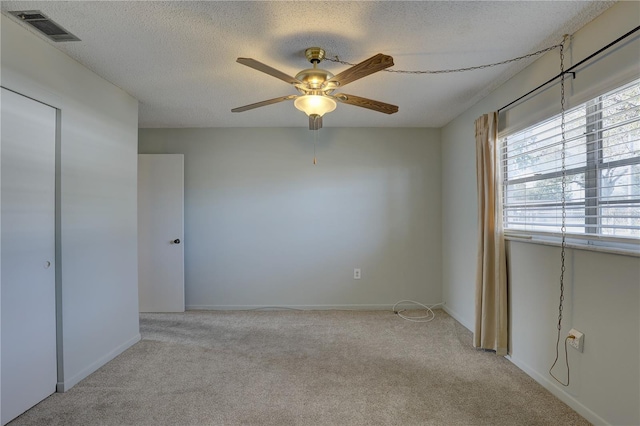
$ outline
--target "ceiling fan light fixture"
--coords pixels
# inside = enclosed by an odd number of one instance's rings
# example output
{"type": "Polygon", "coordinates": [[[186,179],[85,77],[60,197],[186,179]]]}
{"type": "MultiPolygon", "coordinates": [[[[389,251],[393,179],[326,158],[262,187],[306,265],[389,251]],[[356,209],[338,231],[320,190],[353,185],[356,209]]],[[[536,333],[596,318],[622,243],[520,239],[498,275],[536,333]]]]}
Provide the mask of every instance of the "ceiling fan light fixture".
{"type": "Polygon", "coordinates": [[[397,106],[357,96],[342,94],[333,95],[334,90],[345,85],[374,73],[393,66],[393,57],[380,53],[352,66],[335,76],[326,70],[317,67],[325,56],[324,49],[313,47],[305,50],[305,55],[313,67],[301,71],[294,77],[251,58],[237,58],[237,62],[281,80],[293,86],[301,95],[290,95],[255,103],[232,109],[231,112],[241,112],[289,100],[295,99],[294,104],[297,109],[302,111],[309,116],[309,130],[319,130],[322,126],[322,115],[335,110],[338,102],[369,109],[391,115],[399,110],[397,106]]]}
{"type": "Polygon", "coordinates": [[[326,96],[318,95],[304,95],[295,99],[294,106],[299,110],[305,112],[309,116],[314,115],[323,116],[324,114],[335,110],[337,104],[334,100],[326,96]]]}

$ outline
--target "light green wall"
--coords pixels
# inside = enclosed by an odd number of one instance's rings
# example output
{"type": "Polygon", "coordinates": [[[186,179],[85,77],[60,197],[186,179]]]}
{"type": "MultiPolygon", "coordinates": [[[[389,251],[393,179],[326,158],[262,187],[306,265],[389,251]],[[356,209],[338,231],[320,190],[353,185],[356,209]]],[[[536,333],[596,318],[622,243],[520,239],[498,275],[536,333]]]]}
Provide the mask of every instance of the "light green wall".
{"type": "MultiPolygon", "coordinates": [[[[640,258],[569,249],[563,336],[572,327],[585,333],[585,353],[569,352],[572,382],[568,388],[561,387],[547,373],[554,359],[559,289],[559,248],[512,241],[508,244],[509,266],[510,334],[510,356],[514,363],[593,423],[623,425],[640,424],[640,258]]],[[[473,329],[477,231],[474,120],[484,113],[494,111],[560,72],[558,52],[552,52],[541,58],[442,129],[443,294],[447,310],[468,328],[473,329]]],[[[569,106],[583,101],[596,92],[638,76],[640,59],[640,39],[637,35],[576,74],[576,81],[568,80],[569,106]]],[[[567,53],[568,67],[639,25],[640,2],[619,2],[575,34],[567,53]]],[[[501,116],[502,125],[514,129],[558,111],[559,91],[556,84],[501,116]]]]}
{"type": "Polygon", "coordinates": [[[411,299],[435,304],[441,300],[440,132],[432,129],[379,129],[325,128],[320,131],[316,149],[318,164],[313,166],[313,132],[302,127],[278,129],[141,129],[139,135],[139,153],[181,153],[185,155],[185,286],[187,307],[225,309],[236,307],[273,306],[367,308],[387,308],[400,299],[411,299]],[[353,280],[354,267],[362,268],[362,280],[353,280]]]}

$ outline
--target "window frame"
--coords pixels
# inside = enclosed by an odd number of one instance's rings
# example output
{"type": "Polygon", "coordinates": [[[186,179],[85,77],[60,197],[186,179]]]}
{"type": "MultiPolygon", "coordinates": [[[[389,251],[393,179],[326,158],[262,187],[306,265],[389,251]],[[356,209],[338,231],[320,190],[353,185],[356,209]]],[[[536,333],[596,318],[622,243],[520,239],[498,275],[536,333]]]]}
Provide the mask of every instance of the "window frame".
{"type": "MultiPolygon", "coordinates": [[[[632,88],[640,87],[640,79],[635,79],[592,99],[571,109],[585,108],[585,124],[578,127],[585,129],[579,137],[586,140],[579,145],[585,147],[586,160],[580,165],[565,168],[565,176],[584,174],[584,199],[576,201],[566,200],[565,207],[584,207],[584,224],[579,226],[583,232],[572,232],[573,225],[567,226],[566,239],[572,247],[592,249],[597,247],[599,251],[611,251],[640,256],[640,237],[602,234],[602,208],[610,205],[629,204],[640,207],[640,195],[631,198],[606,200],[600,193],[602,186],[601,174],[604,171],[627,166],[640,166],[640,155],[611,161],[604,161],[603,150],[604,131],[603,126],[604,98],[617,91],[626,90],[625,86],[632,88]]],[[[508,214],[515,209],[536,209],[540,208],[560,210],[562,206],[562,201],[553,201],[531,204],[526,199],[520,204],[508,204],[508,187],[515,185],[563,177],[562,169],[543,173],[535,173],[509,180],[509,163],[508,138],[557,119],[562,115],[558,114],[546,119],[540,120],[524,129],[500,136],[502,187],[502,203],[509,208],[503,209],[503,224],[506,239],[556,245],[560,244],[562,233],[555,231],[547,231],[509,227],[508,214]]],[[[630,123],[640,123],[640,117],[617,124],[614,128],[630,123]]],[[[604,226],[613,230],[616,225],[604,226]]]]}

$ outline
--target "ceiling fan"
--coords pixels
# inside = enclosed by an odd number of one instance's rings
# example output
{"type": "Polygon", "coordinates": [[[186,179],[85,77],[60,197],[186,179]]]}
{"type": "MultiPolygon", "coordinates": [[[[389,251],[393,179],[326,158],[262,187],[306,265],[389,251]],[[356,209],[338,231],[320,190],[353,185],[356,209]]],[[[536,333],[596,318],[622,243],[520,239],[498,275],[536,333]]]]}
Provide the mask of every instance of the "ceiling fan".
{"type": "Polygon", "coordinates": [[[326,113],[334,110],[338,102],[365,108],[391,115],[399,110],[397,106],[378,101],[342,93],[333,94],[334,91],[354,81],[394,65],[392,57],[380,53],[335,75],[316,66],[325,58],[325,51],[317,46],[305,50],[305,56],[314,68],[304,69],[293,77],[251,58],[238,58],[237,62],[282,80],[294,86],[300,94],[284,96],[235,108],[230,111],[235,112],[241,112],[268,105],[290,100],[294,100],[295,107],[309,115],[309,130],[317,130],[322,127],[322,116],[326,113]]]}

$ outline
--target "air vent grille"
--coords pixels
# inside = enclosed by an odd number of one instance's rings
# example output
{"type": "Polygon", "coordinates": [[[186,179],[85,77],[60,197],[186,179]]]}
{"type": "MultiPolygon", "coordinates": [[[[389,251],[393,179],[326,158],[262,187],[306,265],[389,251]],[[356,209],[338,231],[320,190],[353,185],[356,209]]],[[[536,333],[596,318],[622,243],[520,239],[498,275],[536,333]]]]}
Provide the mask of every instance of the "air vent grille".
{"type": "Polygon", "coordinates": [[[21,21],[37,30],[48,38],[56,42],[75,41],[80,41],[80,39],[49,18],[41,12],[36,10],[30,10],[28,11],[11,11],[9,13],[21,21]]]}

